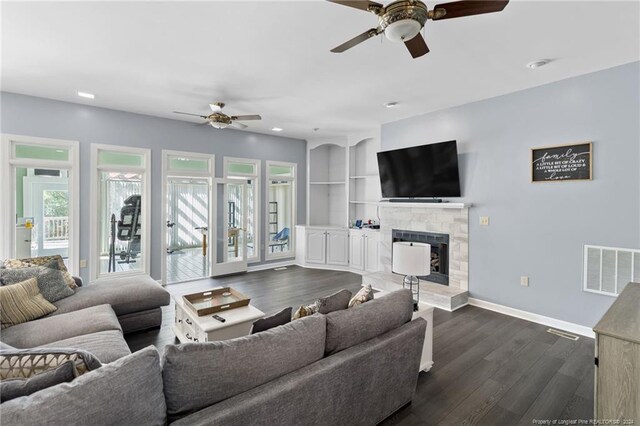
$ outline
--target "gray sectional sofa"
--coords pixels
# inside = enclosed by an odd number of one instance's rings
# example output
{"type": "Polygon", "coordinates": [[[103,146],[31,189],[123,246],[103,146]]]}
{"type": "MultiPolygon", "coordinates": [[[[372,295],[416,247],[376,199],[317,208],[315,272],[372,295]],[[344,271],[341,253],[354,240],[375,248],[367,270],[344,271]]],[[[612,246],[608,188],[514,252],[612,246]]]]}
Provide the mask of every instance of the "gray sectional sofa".
{"type": "Polygon", "coordinates": [[[2,420],[8,424],[54,424],[77,425],[91,424],[182,425],[263,425],[287,424],[322,425],[375,425],[411,401],[415,390],[426,324],[423,319],[412,320],[413,302],[410,290],[400,290],[355,307],[326,314],[316,314],[252,335],[226,341],[168,345],[162,357],[154,347],[149,347],[85,374],[70,382],[54,386],[25,397],[16,398],[0,405],[2,420]]]}
{"type": "Polygon", "coordinates": [[[162,321],[161,306],[169,305],[170,295],[162,286],[149,277],[136,276],[134,277],[107,279],[91,285],[83,286],[81,280],[75,279],[79,286],[73,295],[53,303],[58,309],[48,316],[4,329],[0,334],[0,342],[18,349],[38,347],[74,348],[86,350],[92,353],[103,363],[109,363],[131,353],[123,336],[126,333],[160,326],[162,321]]]}

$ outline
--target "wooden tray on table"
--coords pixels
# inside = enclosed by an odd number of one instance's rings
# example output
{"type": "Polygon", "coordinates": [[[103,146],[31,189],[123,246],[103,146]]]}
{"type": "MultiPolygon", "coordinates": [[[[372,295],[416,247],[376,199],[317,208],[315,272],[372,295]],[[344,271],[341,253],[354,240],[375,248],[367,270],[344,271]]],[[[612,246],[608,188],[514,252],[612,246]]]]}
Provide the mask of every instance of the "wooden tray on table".
{"type": "Polygon", "coordinates": [[[182,296],[186,305],[199,316],[208,315],[240,307],[249,305],[250,298],[235,290],[229,287],[215,289],[197,293],[182,296]]]}

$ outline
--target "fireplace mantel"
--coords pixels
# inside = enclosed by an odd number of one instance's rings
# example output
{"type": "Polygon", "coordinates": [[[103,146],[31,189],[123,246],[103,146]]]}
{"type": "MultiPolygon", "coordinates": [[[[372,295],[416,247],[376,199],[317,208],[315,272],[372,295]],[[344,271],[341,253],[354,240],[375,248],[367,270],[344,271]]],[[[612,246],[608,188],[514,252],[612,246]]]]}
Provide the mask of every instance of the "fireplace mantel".
{"type": "Polygon", "coordinates": [[[469,208],[473,205],[470,203],[448,203],[450,202],[435,203],[423,202],[425,203],[415,202],[392,202],[382,201],[378,203],[378,206],[383,207],[404,207],[417,208],[440,209],[462,209],[469,208]]]}

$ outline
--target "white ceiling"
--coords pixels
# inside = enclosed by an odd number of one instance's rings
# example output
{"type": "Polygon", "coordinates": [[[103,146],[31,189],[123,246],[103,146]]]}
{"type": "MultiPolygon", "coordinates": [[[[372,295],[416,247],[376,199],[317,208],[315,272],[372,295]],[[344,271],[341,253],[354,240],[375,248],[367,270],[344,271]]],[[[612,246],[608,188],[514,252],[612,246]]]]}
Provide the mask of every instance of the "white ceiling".
{"type": "Polygon", "coordinates": [[[2,2],[2,90],[182,120],[199,121],[172,114],[173,110],[207,114],[210,101],[226,101],[228,114],[262,114],[263,122],[248,122],[249,130],[268,134],[274,125],[286,129],[280,134],[300,138],[332,136],[372,128],[386,122],[491,97],[606,68],[640,60],[640,2],[576,1],[563,2],[513,1],[500,13],[427,23],[426,40],[432,52],[414,61],[403,46],[376,38],[339,55],[328,50],[377,24],[375,15],[322,1],[218,1],[214,2],[45,2],[2,2]],[[555,59],[551,64],[534,71],[526,68],[525,63],[541,58],[555,59]],[[95,93],[95,101],[84,100],[75,95],[78,90],[95,93]],[[399,101],[399,108],[387,109],[382,106],[386,101],[399,101]]]}

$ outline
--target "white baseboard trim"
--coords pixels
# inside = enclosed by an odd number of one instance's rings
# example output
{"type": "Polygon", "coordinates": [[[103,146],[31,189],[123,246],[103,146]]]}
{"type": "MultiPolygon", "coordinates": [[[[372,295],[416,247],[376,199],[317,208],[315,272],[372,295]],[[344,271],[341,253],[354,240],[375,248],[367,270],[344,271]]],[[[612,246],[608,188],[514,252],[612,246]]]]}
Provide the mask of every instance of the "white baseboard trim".
{"type": "Polygon", "coordinates": [[[518,318],[566,331],[586,337],[594,338],[595,334],[591,328],[573,323],[560,320],[525,311],[490,302],[485,301],[470,297],[468,298],[468,304],[518,318]]]}
{"type": "Polygon", "coordinates": [[[250,266],[247,268],[247,272],[253,272],[271,269],[282,267],[291,266],[295,265],[295,261],[293,259],[286,261],[269,263],[250,266]]]}
{"type": "Polygon", "coordinates": [[[353,271],[347,266],[325,265],[318,264],[316,265],[312,263],[303,263],[295,262],[296,265],[302,268],[313,269],[323,269],[328,271],[351,272],[362,275],[359,271],[353,271]]]}

